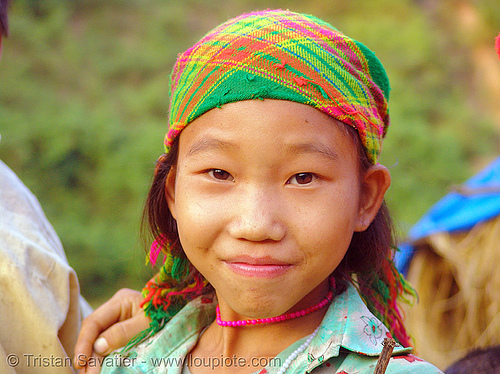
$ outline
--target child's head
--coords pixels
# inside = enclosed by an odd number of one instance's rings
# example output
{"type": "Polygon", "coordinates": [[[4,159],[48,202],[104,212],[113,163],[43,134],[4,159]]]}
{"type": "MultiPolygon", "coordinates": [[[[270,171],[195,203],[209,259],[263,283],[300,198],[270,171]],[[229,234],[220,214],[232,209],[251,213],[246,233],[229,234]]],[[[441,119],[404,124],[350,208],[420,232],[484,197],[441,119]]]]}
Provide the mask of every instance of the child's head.
{"type": "Polygon", "coordinates": [[[483,348],[474,349],[465,356],[454,363],[446,369],[445,374],[466,374],[470,373],[481,374],[498,374],[500,371],[500,345],[483,348]]]}
{"type": "MultiPolygon", "coordinates": [[[[320,287],[331,273],[344,280],[356,280],[366,301],[405,344],[406,336],[395,306],[395,295],[401,293],[399,275],[390,262],[392,239],[391,224],[382,198],[390,182],[387,170],[376,163],[389,122],[388,105],[389,83],[382,65],[372,52],[319,19],[286,11],[265,11],[240,16],[223,24],[208,34],[198,43],[179,56],[172,74],[169,130],[165,139],[166,153],[159,159],[148,201],[146,214],[154,236],[169,256],[158,278],[147,286],[147,310],[155,318],[160,303],[167,304],[172,312],[158,314],[160,319],[175,314],[180,304],[178,293],[198,295],[210,289],[198,271],[206,275],[223,297],[231,298],[240,290],[257,288],[260,283],[267,286],[268,305],[281,305],[287,310],[302,299],[301,289],[320,287]],[[261,276],[237,264],[235,272],[244,273],[240,283],[222,277],[221,286],[213,270],[223,259],[224,263],[255,261],[254,257],[277,265],[261,276]],[[271,278],[282,276],[298,289],[290,294],[290,305],[272,298],[278,293],[271,278]],[[185,256],[183,245],[191,260],[199,269],[193,268],[185,256]],[[169,293],[169,289],[176,289],[172,297],[157,298],[169,293]],[[252,242],[263,244],[256,247],[247,244],[252,242]]],[[[284,313],[270,307],[265,313],[284,313]]],[[[260,313],[248,307],[244,313],[260,313]]]]}
{"type": "Polygon", "coordinates": [[[1,57],[2,47],[2,40],[3,36],[7,36],[8,34],[8,16],[7,12],[9,4],[9,0],[0,0],[0,55],[1,57]]]}
{"type": "Polygon", "coordinates": [[[3,35],[7,36],[8,34],[8,17],[7,12],[9,4],[9,0],[0,0],[0,40],[2,36],[3,35]]]}

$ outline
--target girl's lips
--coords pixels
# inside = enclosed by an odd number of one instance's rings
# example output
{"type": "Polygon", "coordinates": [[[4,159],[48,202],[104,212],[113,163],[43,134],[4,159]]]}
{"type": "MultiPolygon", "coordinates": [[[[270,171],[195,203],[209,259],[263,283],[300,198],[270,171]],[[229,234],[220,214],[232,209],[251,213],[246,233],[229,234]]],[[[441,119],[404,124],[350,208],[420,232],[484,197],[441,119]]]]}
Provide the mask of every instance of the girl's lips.
{"type": "Polygon", "coordinates": [[[289,270],[292,266],[291,264],[268,258],[239,258],[235,259],[229,260],[223,262],[233,271],[241,275],[251,277],[272,278],[280,276],[289,270]]]}

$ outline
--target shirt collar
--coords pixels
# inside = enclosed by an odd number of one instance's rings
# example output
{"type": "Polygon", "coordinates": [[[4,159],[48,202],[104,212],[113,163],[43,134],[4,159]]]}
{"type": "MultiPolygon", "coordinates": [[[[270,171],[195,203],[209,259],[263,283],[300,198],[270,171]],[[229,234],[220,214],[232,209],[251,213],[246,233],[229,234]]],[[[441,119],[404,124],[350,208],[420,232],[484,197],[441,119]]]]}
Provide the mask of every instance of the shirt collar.
{"type": "Polygon", "coordinates": [[[168,357],[172,361],[164,367],[160,366],[169,374],[181,374],[183,366],[183,360],[197,343],[201,331],[215,319],[215,310],[216,302],[212,296],[202,296],[190,302],[173,317],[162,330],[133,349],[128,355],[131,359],[135,359],[141,356],[141,360],[133,361],[137,372],[151,372],[151,363],[161,357],[168,357]]]}
{"type": "MultiPolygon", "coordinates": [[[[328,309],[322,322],[318,333],[312,341],[308,351],[308,366],[307,371],[309,372],[329,359],[338,356],[341,348],[366,356],[379,356],[383,348],[383,342],[386,337],[392,337],[385,325],[370,312],[353,285],[349,283],[345,291],[336,297],[328,309]]],[[[392,352],[400,354],[411,352],[412,348],[406,348],[398,343],[392,352]]]]}

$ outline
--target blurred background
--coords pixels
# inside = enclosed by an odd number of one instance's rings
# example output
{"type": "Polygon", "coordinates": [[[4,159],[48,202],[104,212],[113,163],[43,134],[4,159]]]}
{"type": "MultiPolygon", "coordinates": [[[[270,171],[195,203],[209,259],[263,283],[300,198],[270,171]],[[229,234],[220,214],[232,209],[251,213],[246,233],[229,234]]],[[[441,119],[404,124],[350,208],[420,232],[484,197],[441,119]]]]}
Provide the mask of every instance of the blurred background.
{"type": "Polygon", "coordinates": [[[95,306],[108,298],[120,287],[140,288],[154,271],[145,264],[146,251],[139,237],[142,208],[157,157],[162,153],[168,107],[168,81],[171,67],[178,53],[188,48],[214,26],[242,12],[267,8],[286,8],[319,16],[374,50],[387,69],[392,85],[390,104],[392,120],[380,161],[390,168],[393,180],[387,199],[401,236],[438,200],[453,186],[462,183],[500,154],[500,62],[494,48],[494,39],[500,30],[500,6],[497,0],[319,0],[311,1],[209,0],[148,0],[142,1],[120,0],[13,0],[10,11],[10,35],[5,41],[0,67],[0,158],[13,169],[38,198],[62,241],[70,263],[79,276],[82,294],[95,306]]]}

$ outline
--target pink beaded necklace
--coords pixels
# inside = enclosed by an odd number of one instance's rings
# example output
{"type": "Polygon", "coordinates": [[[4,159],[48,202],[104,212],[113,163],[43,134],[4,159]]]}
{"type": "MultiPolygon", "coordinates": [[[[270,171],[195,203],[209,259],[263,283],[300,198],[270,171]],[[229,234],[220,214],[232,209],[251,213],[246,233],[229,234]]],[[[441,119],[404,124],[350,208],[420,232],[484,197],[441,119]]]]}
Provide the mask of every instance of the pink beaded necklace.
{"type": "Polygon", "coordinates": [[[331,302],[333,298],[333,292],[330,290],[326,297],[317,304],[308,308],[298,311],[289,313],[274,317],[259,319],[243,320],[229,321],[225,321],[221,319],[219,305],[217,305],[216,310],[216,321],[218,325],[223,326],[237,327],[249,325],[253,325],[280,322],[291,319],[304,316],[323,308],[331,302]]]}

